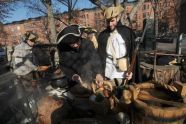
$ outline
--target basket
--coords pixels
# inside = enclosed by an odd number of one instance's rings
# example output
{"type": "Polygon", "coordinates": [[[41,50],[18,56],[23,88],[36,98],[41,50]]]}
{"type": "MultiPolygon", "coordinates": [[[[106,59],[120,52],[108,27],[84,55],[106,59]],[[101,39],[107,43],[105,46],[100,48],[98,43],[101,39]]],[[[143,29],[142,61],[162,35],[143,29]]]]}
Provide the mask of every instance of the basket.
{"type": "MultiPolygon", "coordinates": [[[[178,66],[172,65],[164,65],[162,66],[156,65],[155,74],[156,72],[156,81],[160,83],[167,83],[165,84],[169,83],[174,80],[180,80],[180,71],[178,66]]],[[[140,68],[142,69],[142,74],[144,80],[145,78],[144,82],[145,81],[153,79],[153,66],[154,65],[150,64],[144,62],[141,62],[140,68]]]]}

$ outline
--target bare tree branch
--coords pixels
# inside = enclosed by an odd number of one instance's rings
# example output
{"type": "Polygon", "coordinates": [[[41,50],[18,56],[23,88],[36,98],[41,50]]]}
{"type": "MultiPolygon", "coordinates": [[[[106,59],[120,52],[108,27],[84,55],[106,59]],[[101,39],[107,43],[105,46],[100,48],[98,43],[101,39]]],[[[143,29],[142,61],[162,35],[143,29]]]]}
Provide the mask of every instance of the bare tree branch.
{"type": "Polygon", "coordinates": [[[99,0],[88,0],[91,2],[100,8],[100,9],[105,10],[106,6],[99,0]]]}
{"type": "Polygon", "coordinates": [[[0,0],[0,22],[4,21],[4,19],[10,16],[12,11],[16,10],[15,9],[15,6],[11,6],[17,4],[18,1],[19,3],[19,0],[0,0]]]}
{"type": "Polygon", "coordinates": [[[61,3],[67,7],[68,7],[69,3],[68,5],[69,0],[56,0],[61,3]]]}
{"type": "Polygon", "coordinates": [[[25,7],[30,11],[27,12],[31,12],[35,14],[42,15],[47,15],[47,11],[46,6],[43,2],[42,4],[42,0],[41,1],[39,0],[27,0],[27,2],[24,1],[22,2],[25,7]]]}
{"type": "Polygon", "coordinates": [[[78,0],[56,0],[68,8],[68,13],[67,11],[68,15],[68,23],[70,24],[75,17],[76,17],[74,12],[75,10],[75,5],[76,5],[78,0]]]}
{"type": "Polygon", "coordinates": [[[33,11],[39,12],[45,15],[47,14],[47,12],[40,8],[40,7],[32,5],[26,5],[28,6],[24,6],[26,7],[33,11]]]}
{"type": "Polygon", "coordinates": [[[56,37],[56,33],[55,22],[53,13],[52,0],[28,0],[26,1],[24,0],[22,1],[26,8],[27,8],[32,12],[34,11],[36,13],[40,15],[41,15],[41,14],[46,16],[47,18],[47,20],[48,22],[44,24],[48,24],[44,27],[47,27],[46,32],[50,32],[50,34],[46,34],[47,36],[49,35],[50,37],[49,43],[50,42],[55,42],[56,37]]]}
{"type": "Polygon", "coordinates": [[[77,1],[79,0],[75,0],[75,1],[72,7],[74,10],[76,3],[77,5],[77,1]]]}

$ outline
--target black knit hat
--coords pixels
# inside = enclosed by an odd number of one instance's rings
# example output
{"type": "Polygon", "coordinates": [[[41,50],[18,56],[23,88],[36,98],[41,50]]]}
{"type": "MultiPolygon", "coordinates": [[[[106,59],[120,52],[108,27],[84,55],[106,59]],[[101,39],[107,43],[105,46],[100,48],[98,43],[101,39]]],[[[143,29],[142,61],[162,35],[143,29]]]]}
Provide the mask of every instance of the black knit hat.
{"type": "Polygon", "coordinates": [[[66,27],[58,33],[56,42],[59,44],[61,43],[66,44],[70,44],[78,42],[81,37],[81,33],[82,35],[81,31],[81,27],[78,25],[71,25],[66,27]]]}

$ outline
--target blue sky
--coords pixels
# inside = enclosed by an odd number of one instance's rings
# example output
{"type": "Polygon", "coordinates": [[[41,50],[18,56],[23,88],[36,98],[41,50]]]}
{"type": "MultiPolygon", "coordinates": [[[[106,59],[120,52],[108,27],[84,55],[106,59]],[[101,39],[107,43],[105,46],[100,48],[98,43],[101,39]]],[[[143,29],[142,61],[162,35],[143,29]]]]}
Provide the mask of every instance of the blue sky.
{"type": "MultiPolygon", "coordinates": [[[[28,10],[26,10],[23,6],[19,6],[15,8],[16,10],[17,11],[13,11],[9,18],[6,18],[5,23],[10,23],[14,21],[18,21],[30,18],[33,18],[39,16],[32,13],[28,12],[28,10]]],[[[87,8],[94,7],[94,5],[88,0],[78,0],[82,2],[79,2],[77,3],[76,8],[82,9],[83,8],[87,8]]],[[[59,8],[63,8],[62,11],[66,11],[67,8],[61,7],[59,8]]],[[[127,0],[130,1],[135,1],[133,0],[127,0]]]]}
{"type": "MultiPolygon", "coordinates": [[[[31,18],[37,17],[39,15],[34,15],[33,13],[29,13],[27,9],[20,5],[21,6],[16,7],[16,11],[13,11],[9,18],[7,18],[5,19],[5,23],[10,23],[14,21],[18,21],[26,19],[31,18]]],[[[94,5],[90,2],[88,1],[90,0],[83,0],[83,2],[79,2],[77,3],[76,8],[81,8],[79,9],[86,8],[94,7],[94,5]]],[[[62,10],[62,11],[66,11],[67,8],[61,7],[59,8],[65,8],[63,9],[62,10]]]]}

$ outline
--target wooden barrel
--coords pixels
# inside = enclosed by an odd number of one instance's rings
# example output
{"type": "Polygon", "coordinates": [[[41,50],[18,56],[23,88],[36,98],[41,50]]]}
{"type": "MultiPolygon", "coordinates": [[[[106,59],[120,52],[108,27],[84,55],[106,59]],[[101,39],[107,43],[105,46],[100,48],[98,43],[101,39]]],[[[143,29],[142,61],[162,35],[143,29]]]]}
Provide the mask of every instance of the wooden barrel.
{"type": "Polygon", "coordinates": [[[179,95],[169,91],[159,88],[155,88],[154,84],[150,83],[143,83],[141,84],[137,84],[137,85],[140,89],[140,91],[144,91],[149,93],[150,94],[154,97],[161,100],[171,101],[177,103],[176,105],[165,104],[159,103],[156,100],[155,103],[152,99],[148,101],[149,100],[142,100],[138,98],[135,100],[134,101],[134,108],[132,112],[133,113],[132,116],[134,124],[183,124],[184,120],[184,119],[186,116],[186,106],[182,99],[179,95]]]}
{"type": "MultiPolygon", "coordinates": [[[[179,68],[180,70],[179,66],[171,65],[167,65],[159,66],[161,65],[156,65],[155,71],[157,79],[156,80],[157,82],[162,83],[169,83],[173,80],[180,80],[180,72],[179,68]]],[[[146,62],[141,62],[140,69],[141,67],[143,79],[146,79],[143,81],[149,80],[153,78],[153,68],[154,68],[152,64],[144,63],[146,62]]]]}

